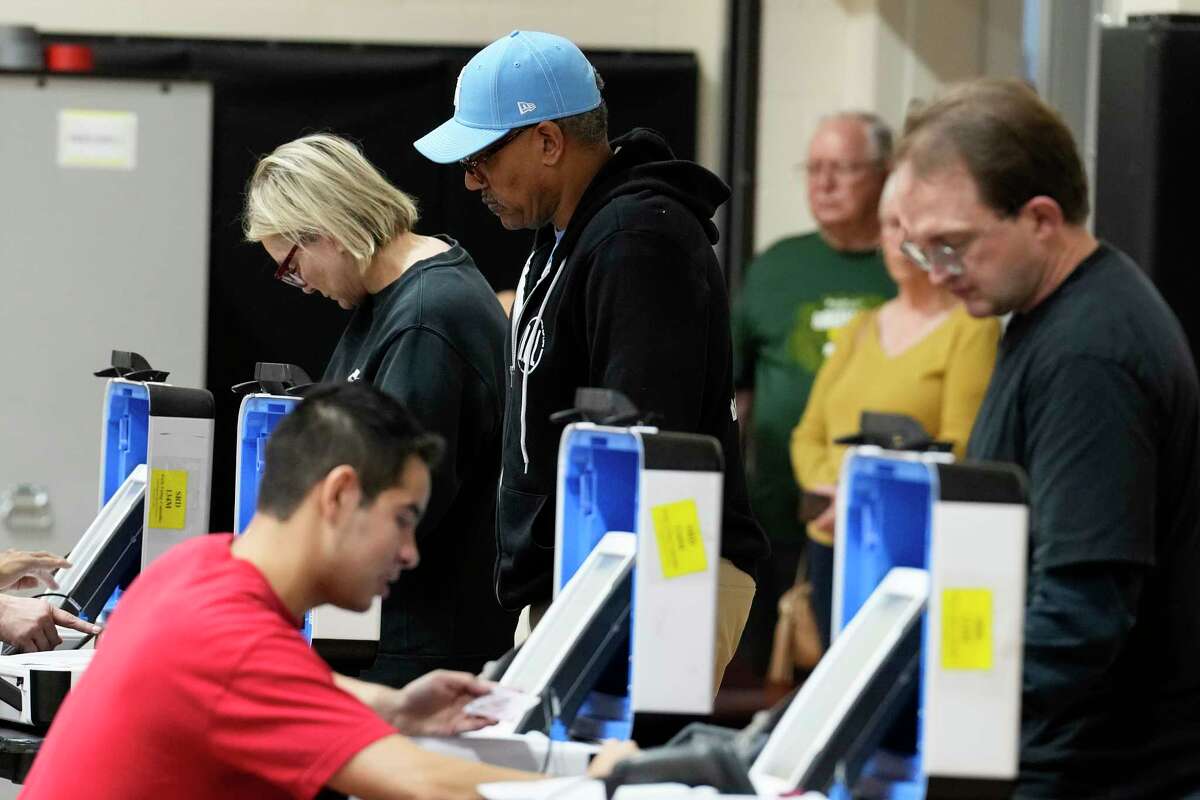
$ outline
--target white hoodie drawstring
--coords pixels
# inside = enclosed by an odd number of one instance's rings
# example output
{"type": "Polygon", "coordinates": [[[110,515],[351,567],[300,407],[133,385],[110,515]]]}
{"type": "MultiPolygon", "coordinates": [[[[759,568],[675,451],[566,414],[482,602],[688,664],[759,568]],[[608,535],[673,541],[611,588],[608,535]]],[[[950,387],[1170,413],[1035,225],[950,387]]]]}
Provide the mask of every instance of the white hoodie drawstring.
{"type": "MultiPolygon", "coordinates": [[[[510,367],[510,389],[513,375],[517,367],[520,344],[520,331],[523,313],[525,309],[524,299],[525,295],[524,289],[536,249],[527,258],[518,283],[512,314],[512,349],[510,367]]],[[[528,473],[529,459],[526,441],[526,404],[528,373],[527,369],[522,369],[522,393],[520,419],[520,439],[524,473],[528,473]]],[[[556,250],[561,238],[557,238],[551,250],[541,274],[530,293],[535,292],[549,272],[556,250]]],[[[565,258],[560,263],[535,318],[540,319],[565,263],[565,258]]]]}
{"type": "MultiPolygon", "coordinates": [[[[528,377],[531,370],[522,369],[522,386],[520,439],[524,466],[524,473],[528,474],[529,458],[526,442],[526,408],[528,377]]],[[[543,337],[545,336],[545,325],[543,317],[545,308],[559,278],[562,274],[566,259],[561,260],[534,319],[542,321],[543,337]]],[[[528,366],[530,354],[526,354],[526,363],[528,366]]],[[[549,259],[553,259],[554,253],[552,249],[549,259]]]]}
{"type": "Polygon", "coordinates": [[[513,359],[512,364],[515,365],[515,356],[517,348],[517,337],[520,319],[524,309],[524,288],[529,270],[536,249],[528,257],[522,269],[515,293],[514,305],[511,310],[512,345],[513,359]]]}

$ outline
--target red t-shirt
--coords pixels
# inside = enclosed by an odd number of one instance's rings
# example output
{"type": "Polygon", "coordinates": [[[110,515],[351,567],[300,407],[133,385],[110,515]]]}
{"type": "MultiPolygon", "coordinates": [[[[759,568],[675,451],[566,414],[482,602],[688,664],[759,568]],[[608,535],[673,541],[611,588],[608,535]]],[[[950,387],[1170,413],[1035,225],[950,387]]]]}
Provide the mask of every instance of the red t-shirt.
{"type": "Polygon", "coordinates": [[[190,798],[312,798],[357,751],[396,731],[364,705],[334,685],[330,668],[307,646],[294,619],[254,565],[230,555],[231,535],[203,536],[174,547],[135,580],[113,614],[93,660],[57,714],[20,797],[107,800],[149,797],[190,798]]]}

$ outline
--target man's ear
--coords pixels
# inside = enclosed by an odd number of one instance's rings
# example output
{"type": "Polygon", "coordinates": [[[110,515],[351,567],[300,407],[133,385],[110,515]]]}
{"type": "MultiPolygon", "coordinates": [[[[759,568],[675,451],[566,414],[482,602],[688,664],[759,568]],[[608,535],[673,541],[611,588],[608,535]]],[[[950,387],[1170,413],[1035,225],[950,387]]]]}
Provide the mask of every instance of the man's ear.
{"type": "Polygon", "coordinates": [[[348,465],[340,465],[329,472],[318,486],[318,506],[321,519],[328,524],[337,525],[345,521],[351,512],[360,505],[362,494],[361,485],[355,469],[348,465]]]}
{"type": "Polygon", "coordinates": [[[1044,239],[1059,232],[1065,223],[1065,219],[1061,207],[1052,197],[1038,195],[1032,198],[1026,203],[1025,210],[1033,218],[1035,235],[1039,239],[1044,239]]]}
{"type": "Polygon", "coordinates": [[[560,126],[551,121],[543,121],[537,125],[533,133],[535,137],[542,164],[546,166],[553,166],[560,163],[564,155],[565,149],[565,135],[560,126]]]}

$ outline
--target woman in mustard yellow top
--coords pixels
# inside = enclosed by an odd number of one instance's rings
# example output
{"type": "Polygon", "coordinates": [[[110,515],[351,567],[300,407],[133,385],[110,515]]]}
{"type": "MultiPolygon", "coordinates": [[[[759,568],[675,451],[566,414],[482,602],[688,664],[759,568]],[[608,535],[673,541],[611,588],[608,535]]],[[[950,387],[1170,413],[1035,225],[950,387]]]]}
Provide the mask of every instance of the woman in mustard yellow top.
{"type": "MultiPolygon", "coordinates": [[[[904,234],[897,217],[893,187],[887,185],[880,202],[881,248],[890,277],[898,284],[898,296],[876,309],[858,313],[833,339],[833,350],[818,373],[803,416],[791,437],[791,458],[797,482],[807,491],[833,498],[845,447],[834,443],[834,439],[859,432],[861,411],[900,413],[915,418],[934,439],[951,442],[956,456],[961,458],[992,371],[1001,330],[997,319],[972,319],[950,293],[931,284],[926,274],[899,251],[904,234]]],[[[825,647],[830,637],[834,526],[834,503],[808,525],[808,578],[812,588],[811,601],[825,647]]]]}

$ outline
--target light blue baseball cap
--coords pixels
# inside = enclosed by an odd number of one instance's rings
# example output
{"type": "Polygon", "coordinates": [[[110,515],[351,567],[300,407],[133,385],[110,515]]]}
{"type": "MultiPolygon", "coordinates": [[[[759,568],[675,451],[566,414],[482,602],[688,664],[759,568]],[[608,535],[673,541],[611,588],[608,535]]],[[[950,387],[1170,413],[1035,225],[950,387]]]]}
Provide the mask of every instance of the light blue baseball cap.
{"type": "Polygon", "coordinates": [[[602,103],[594,69],[576,45],[561,36],[533,31],[514,31],[478,52],[460,72],[455,92],[453,117],[413,143],[417,150],[433,162],[444,164],[455,162],[474,154],[503,137],[508,131],[540,122],[583,113],[597,108],[602,103]]]}

